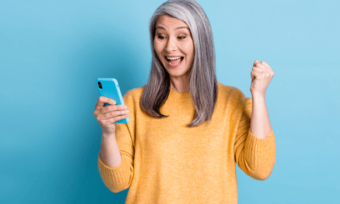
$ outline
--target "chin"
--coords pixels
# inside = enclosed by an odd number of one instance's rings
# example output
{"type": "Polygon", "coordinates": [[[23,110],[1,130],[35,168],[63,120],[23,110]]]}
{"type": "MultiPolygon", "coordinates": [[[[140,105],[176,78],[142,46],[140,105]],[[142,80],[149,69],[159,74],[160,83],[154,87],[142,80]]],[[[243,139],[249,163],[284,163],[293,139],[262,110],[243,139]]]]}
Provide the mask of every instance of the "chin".
{"type": "Polygon", "coordinates": [[[163,61],[163,66],[172,78],[173,77],[179,77],[183,76],[188,73],[188,71],[191,69],[184,70],[184,69],[179,67],[175,68],[170,67],[166,66],[165,65],[163,61]]]}
{"type": "Polygon", "coordinates": [[[187,71],[183,70],[170,70],[172,71],[168,71],[169,75],[172,77],[179,77],[183,76],[187,74],[188,70],[187,71]]]}

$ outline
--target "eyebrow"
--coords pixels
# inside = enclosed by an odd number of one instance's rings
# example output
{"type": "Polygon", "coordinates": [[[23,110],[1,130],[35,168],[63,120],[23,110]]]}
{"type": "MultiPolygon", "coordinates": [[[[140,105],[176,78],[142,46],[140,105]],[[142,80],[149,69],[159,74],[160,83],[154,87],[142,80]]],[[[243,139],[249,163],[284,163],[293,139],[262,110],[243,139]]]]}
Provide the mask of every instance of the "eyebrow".
{"type": "MultiPolygon", "coordinates": [[[[174,30],[181,29],[188,29],[188,30],[190,29],[186,26],[180,26],[182,27],[178,27],[174,30]]],[[[160,29],[167,30],[165,28],[161,26],[157,26],[156,28],[157,29],[155,30],[160,29]]]]}

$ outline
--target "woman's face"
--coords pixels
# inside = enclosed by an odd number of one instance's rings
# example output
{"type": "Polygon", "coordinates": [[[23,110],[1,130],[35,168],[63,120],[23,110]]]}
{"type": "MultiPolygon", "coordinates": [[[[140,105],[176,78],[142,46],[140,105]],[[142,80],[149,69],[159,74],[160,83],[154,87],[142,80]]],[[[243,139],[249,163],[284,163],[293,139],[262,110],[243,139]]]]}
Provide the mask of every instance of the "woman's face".
{"type": "Polygon", "coordinates": [[[188,78],[192,66],[194,55],[194,45],[189,27],[186,23],[178,19],[171,17],[167,15],[163,15],[158,18],[156,24],[156,28],[154,42],[154,48],[160,60],[167,71],[171,76],[176,78],[180,78],[184,77],[186,79],[188,78]]]}

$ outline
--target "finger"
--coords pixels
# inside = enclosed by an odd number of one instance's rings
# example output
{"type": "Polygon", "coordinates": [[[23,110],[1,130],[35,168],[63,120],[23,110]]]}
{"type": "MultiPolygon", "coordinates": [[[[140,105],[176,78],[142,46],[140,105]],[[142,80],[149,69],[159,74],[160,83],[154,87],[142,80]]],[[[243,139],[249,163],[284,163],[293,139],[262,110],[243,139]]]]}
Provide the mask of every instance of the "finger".
{"type": "Polygon", "coordinates": [[[124,105],[113,105],[111,106],[107,106],[102,108],[100,112],[101,114],[105,114],[109,112],[120,111],[127,110],[127,107],[124,105]]]}
{"type": "Polygon", "coordinates": [[[253,75],[256,75],[256,77],[254,78],[259,79],[271,79],[273,75],[269,72],[262,72],[254,71],[253,75]]]}
{"type": "Polygon", "coordinates": [[[108,104],[112,105],[116,104],[116,100],[115,102],[114,100],[107,97],[101,96],[100,96],[97,102],[97,105],[102,107],[105,105],[103,104],[108,104]]]}
{"type": "Polygon", "coordinates": [[[269,71],[270,72],[272,72],[272,70],[270,66],[264,61],[261,62],[261,63],[265,69],[269,71]]]}
{"type": "Polygon", "coordinates": [[[272,69],[269,65],[270,64],[268,64],[264,61],[262,61],[262,65],[263,63],[268,69],[271,74],[274,75],[274,71],[272,69]]]}
{"type": "Polygon", "coordinates": [[[255,62],[253,64],[254,68],[256,65],[257,63],[258,65],[259,61],[260,60],[255,60],[255,62]]]}
{"type": "Polygon", "coordinates": [[[263,64],[262,64],[259,62],[255,64],[256,65],[252,67],[260,67],[264,69],[267,69],[267,66],[263,64]]]}
{"type": "Polygon", "coordinates": [[[252,72],[255,73],[266,73],[267,71],[262,68],[258,68],[256,67],[252,69],[251,74],[252,72]]]}
{"type": "Polygon", "coordinates": [[[103,115],[99,118],[102,120],[104,120],[116,117],[116,116],[125,115],[129,113],[129,111],[127,110],[120,110],[122,111],[117,111],[109,112],[105,114],[101,114],[103,115]]]}
{"type": "Polygon", "coordinates": [[[115,116],[111,118],[104,120],[106,119],[102,120],[103,122],[104,123],[108,124],[115,123],[117,121],[124,119],[128,117],[128,114],[124,114],[124,115],[115,116]]]}
{"type": "Polygon", "coordinates": [[[264,61],[261,61],[261,63],[269,68],[271,67],[264,61]]]}
{"type": "Polygon", "coordinates": [[[253,65],[253,67],[261,67],[270,71],[272,71],[272,70],[268,64],[264,61],[258,62],[260,61],[256,60],[253,65]]]}
{"type": "Polygon", "coordinates": [[[254,67],[253,66],[252,71],[257,71],[264,72],[268,71],[264,68],[262,67],[254,67]]]}
{"type": "Polygon", "coordinates": [[[252,70],[251,75],[252,80],[257,79],[259,79],[261,76],[262,72],[257,71],[253,71],[252,70]]]}
{"type": "Polygon", "coordinates": [[[259,67],[265,69],[267,69],[266,65],[262,64],[257,60],[256,60],[253,65],[253,67],[259,67]]]}
{"type": "Polygon", "coordinates": [[[265,75],[266,76],[272,76],[275,74],[270,70],[269,70],[262,68],[257,67],[253,67],[252,71],[260,72],[261,73],[265,75]]]}

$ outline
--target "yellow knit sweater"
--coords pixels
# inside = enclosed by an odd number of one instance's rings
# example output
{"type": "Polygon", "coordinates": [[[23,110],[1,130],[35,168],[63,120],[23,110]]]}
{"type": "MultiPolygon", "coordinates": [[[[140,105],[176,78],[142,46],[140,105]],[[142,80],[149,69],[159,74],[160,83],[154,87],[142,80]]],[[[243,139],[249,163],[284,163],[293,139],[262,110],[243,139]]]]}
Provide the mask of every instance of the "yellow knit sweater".
{"type": "Polygon", "coordinates": [[[117,167],[112,168],[104,164],[99,156],[98,163],[99,171],[104,183],[111,191],[116,193],[129,188],[125,204],[142,204],[146,203],[169,204],[217,204],[224,203],[237,204],[237,183],[235,162],[248,175],[255,179],[263,180],[269,177],[276,162],[276,146],[273,130],[265,139],[259,139],[250,132],[250,122],[252,111],[252,99],[245,96],[242,91],[235,87],[224,85],[218,82],[218,96],[217,101],[210,125],[205,124],[191,128],[184,126],[192,121],[195,111],[189,92],[181,93],[171,90],[167,100],[160,110],[163,114],[171,116],[161,119],[153,118],[146,114],[140,107],[140,100],[144,86],[130,90],[124,96],[124,102],[129,110],[129,122],[125,124],[116,123],[116,138],[122,157],[122,161],[117,167]]]}

